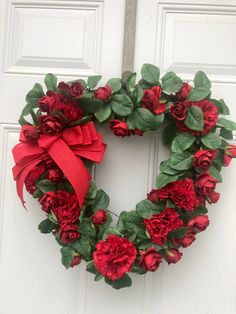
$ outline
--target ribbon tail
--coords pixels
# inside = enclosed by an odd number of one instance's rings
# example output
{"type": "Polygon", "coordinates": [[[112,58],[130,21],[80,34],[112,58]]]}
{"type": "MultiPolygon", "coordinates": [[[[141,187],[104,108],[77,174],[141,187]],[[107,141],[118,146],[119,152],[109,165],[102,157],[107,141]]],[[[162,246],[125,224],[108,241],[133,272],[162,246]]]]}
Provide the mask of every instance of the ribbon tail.
{"type": "Polygon", "coordinates": [[[55,162],[59,167],[67,178],[73,187],[77,196],[79,203],[81,207],[83,206],[85,197],[89,189],[91,177],[87,169],[84,164],[79,157],[76,157],[72,151],[63,140],[59,138],[53,145],[49,148],[48,153],[55,162]]]}

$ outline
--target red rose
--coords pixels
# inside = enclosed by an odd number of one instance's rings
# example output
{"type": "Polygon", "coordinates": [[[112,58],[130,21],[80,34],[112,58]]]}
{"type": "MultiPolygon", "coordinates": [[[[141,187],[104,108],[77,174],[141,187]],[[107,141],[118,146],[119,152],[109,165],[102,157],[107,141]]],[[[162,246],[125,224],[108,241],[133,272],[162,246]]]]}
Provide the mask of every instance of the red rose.
{"type": "Polygon", "coordinates": [[[42,210],[48,213],[49,213],[51,209],[53,209],[56,205],[57,207],[58,202],[58,198],[56,192],[50,191],[46,193],[39,199],[39,202],[42,207],[42,210]]]}
{"type": "Polygon", "coordinates": [[[49,115],[41,115],[39,119],[40,125],[40,129],[42,133],[50,135],[59,135],[62,129],[62,125],[63,126],[61,118],[57,116],[52,117],[49,115]]]}
{"type": "Polygon", "coordinates": [[[139,261],[139,265],[147,271],[156,271],[162,261],[162,256],[156,252],[157,251],[153,248],[149,248],[144,252],[140,252],[141,257],[139,261]]]}
{"type": "Polygon", "coordinates": [[[55,103],[55,99],[54,94],[50,96],[47,96],[49,95],[43,96],[38,100],[38,105],[39,109],[43,112],[46,112],[48,113],[52,110],[52,106],[53,107],[55,103]]]}
{"type": "Polygon", "coordinates": [[[189,221],[188,220],[187,226],[191,228],[191,229],[194,233],[198,233],[203,231],[208,227],[209,223],[209,219],[207,215],[200,215],[193,218],[189,221]]]}
{"type": "Polygon", "coordinates": [[[95,98],[99,99],[100,100],[105,102],[110,100],[110,98],[112,94],[112,90],[110,86],[108,85],[104,86],[106,87],[99,87],[94,93],[95,98]]]}
{"type": "Polygon", "coordinates": [[[73,267],[78,265],[79,264],[80,264],[82,259],[80,255],[76,255],[72,261],[71,260],[71,265],[70,265],[73,269],[73,267]]]}
{"type": "Polygon", "coordinates": [[[178,102],[173,103],[170,108],[170,112],[173,117],[178,120],[181,121],[185,120],[186,117],[188,112],[188,109],[184,102],[182,102],[178,101],[178,102]]]}
{"type": "Polygon", "coordinates": [[[92,223],[97,224],[95,225],[100,225],[105,223],[106,222],[108,217],[106,211],[102,210],[98,210],[97,212],[92,215],[92,223]]]}
{"type": "Polygon", "coordinates": [[[53,211],[57,218],[60,225],[65,224],[72,224],[76,223],[79,219],[80,212],[80,208],[76,195],[73,193],[69,193],[65,191],[58,191],[57,193],[58,203],[54,207],[53,211]]]}
{"type": "Polygon", "coordinates": [[[40,177],[45,171],[45,165],[42,163],[41,163],[32,168],[32,169],[27,176],[25,182],[26,190],[31,194],[32,194],[37,190],[36,185],[36,183],[40,177]]]}
{"type": "Polygon", "coordinates": [[[234,144],[227,146],[224,153],[224,165],[225,167],[229,165],[232,159],[232,158],[236,158],[236,145],[232,145],[234,144]]]}
{"type": "Polygon", "coordinates": [[[50,169],[48,173],[48,179],[54,183],[60,183],[58,182],[62,181],[63,175],[62,171],[58,169],[50,169]]]}
{"type": "Polygon", "coordinates": [[[218,181],[207,173],[201,173],[197,178],[196,184],[198,197],[200,201],[201,205],[205,203],[205,200],[206,198],[209,203],[216,203],[218,200],[220,196],[219,193],[215,192],[214,190],[218,181]]]}
{"type": "Polygon", "coordinates": [[[57,104],[54,106],[54,110],[60,111],[66,119],[68,124],[69,123],[80,119],[84,116],[83,115],[80,109],[73,103],[75,102],[70,102],[72,103],[61,103],[57,104]]]}
{"type": "Polygon", "coordinates": [[[168,264],[175,263],[177,263],[181,258],[183,254],[176,249],[169,249],[165,251],[164,257],[168,264]]]}
{"type": "Polygon", "coordinates": [[[123,137],[128,136],[130,135],[130,131],[126,122],[121,121],[116,119],[114,119],[110,121],[110,127],[113,132],[116,136],[120,136],[123,137]]]}
{"type": "Polygon", "coordinates": [[[191,245],[196,239],[195,235],[191,230],[189,231],[188,231],[186,235],[182,238],[175,239],[174,238],[173,243],[177,245],[181,245],[184,249],[185,248],[191,245]]]}
{"type": "Polygon", "coordinates": [[[39,135],[38,128],[32,125],[23,125],[21,129],[20,137],[20,141],[23,142],[36,143],[38,139],[39,135]]]}
{"type": "Polygon", "coordinates": [[[83,96],[84,88],[83,90],[83,85],[79,82],[74,82],[69,86],[68,90],[68,94],[70,97],[77,98],[77,99],[82,97],[83,96]]]}
{"type": "Polygon", "coordinates": [[[192,106],[196,106],[202,109],[204,122],[203,130],[201,131],[196,131],[192,130],[185,125],[182,121],[177,121],[177,126],[181,131],[190,133],[191,134],[199,136],[200,135],[204,135],[210,132],[216,125],[218,118],[218,110],[216,106],[213,103],[206,99],[197,102],[193,102],[185,101],[185,105],[189,106],[188,107],[192,106]]]}
{"type": "Polygon", "coordinates": [[[186,81],[182,86],[181,88],[176,95],[178,100],[183,100],[187,99],[188,95],[192,88],[186,81]]]}
{"type": "Polygon", "coordinates": [[[152,241],[157,244],[159,245],[163,245],[166,241],[168,233],[177,229],[183,226],[183,222],[179,217],[179,215],[174,209],[170,208],[166,208],[164,211],[159,214],[155,214],[149,219],[144,219],[144,223],[146,226],[147,230],[149,233],[152,241]]]}
{"type": "Polygon", "coordinates": [[[144,133],[145,132],[139,129],[135,128],[136,129],[132,130],[132,135],[144,136],[143,135],[144,133]]]}
{"type": "Polygon", "coordinates": [[[73,224],[64,224],[60,227],[59,232],[59,234],[60,238],[63,243],[69,243],[73,242],[79,238],[80,236],[80,234],[77,229],[78,229],[77,225],[73,224]]]}
{"type": "Polygon", "coordinates": [[[129,272],[136,258],[136,249],[132,242],[125,238],[122,238],[116,235],[109,235],[105,241],[101,240],[96,245],[96,251],[93,252],[94,262],[96,268],[100,273],[108,278],[113,281],[117,280],[124,276],[128,272],[129,272]]]}
{"type": "Polygon", "coordinates": [[[189,178],[185,178],[184,180],[178,180],[174,182],[168,184],[164,187],[158,190],[152,190],[148,195],[148,199],[153,202],[157,202],[159,200],[171,199],[172,201],[177,207],[182,208],[188,211],[193,211],[199,204],[198,200],[195,193],[194,188],[193,180],[189,178]]]}
{"type": "Polygon", "coordinates": [[[142,102],[141,106],[146,109],[157,115],[163,113],[166,109],[166,105],[165,103],[161,103],[160,101],[162,90],[160,86],[155,86],[150,90],[144,90],[144,94],[142,98],[142,102]]]}
{"type": "Polygon", "coordinates": [[[202,170],[206,170],[211,167],[212,162],[215,158],[217,155],[217,151],[215,150],[201,150],[197,152],[196,152],[194,156],[194,162],[193,164],[197,169],[202,170]]]}

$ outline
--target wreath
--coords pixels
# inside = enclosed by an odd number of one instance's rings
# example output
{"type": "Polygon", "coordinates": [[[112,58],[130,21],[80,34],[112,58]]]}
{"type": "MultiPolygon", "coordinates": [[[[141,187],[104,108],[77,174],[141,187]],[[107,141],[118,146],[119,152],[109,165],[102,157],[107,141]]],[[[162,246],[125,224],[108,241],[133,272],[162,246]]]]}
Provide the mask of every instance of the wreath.
{"type": "Polygon", "coordinates": [[[197,72],[194,78],[194,86],[182,81],[174,72],[168,72],[160,79],[160,71],[155,65],[143,64],[141,71],[141,80],[136,84],[136,73],[124,72],[122,79],[111,78],[104,87],[96,87],[102,76],[90,76],[87,81],[80,79],[69,82],[57,82],[56,75],[50,74],[45,76],[46,94],[40,84],[36,83],[26,96],[26,104],[18,121],[21,125],[20,142],[13,149],[15,164],[13,171],[19,197],[24,207],[23,191],[24,185],[29,193],[37,199],[47,218],[39,224],[39,230],[43,233],[52,233],[61,248],[62,264],[67,268],[76,266],[84,259],[87,263],[87,270],[95,275],[95,281],[104,278],[105,282],[116,289],[131,286],[132,282],[128,273],[144,274],[150,271],[156,271],[164,260],[169,264],[178,262],[182,256],[180,249],[190,246],[195,240],[198,233],[204,231],[209,224],[206,203],[216,203],[220,196],[215,190],[216,184],[223,180],[220,173],[222,166],[228,166],[232,158],[236,156],[236,146],[226,142],[233,138],[232,131],[236,130],[236,123],[218,115],[229,115],[229,109],[223,100],[217,100],[211,97],[211,84],[205,73],[201,71],[197,72]],[[171,148],[172,156],[160,164],[160,172],[156,179],[156,187],[132,211],[122,211],[116,224],[112,223],[112,211],[108,210],[109,197],[102,189],[98,189],[90,174],[93,165],[102,161],[106,146],[102,141],[102,137],[94,125],[108,125],[114,135],[122,137],[141,136],[146,132],[156,130],[162,125],[163,142],[171,148]]]}

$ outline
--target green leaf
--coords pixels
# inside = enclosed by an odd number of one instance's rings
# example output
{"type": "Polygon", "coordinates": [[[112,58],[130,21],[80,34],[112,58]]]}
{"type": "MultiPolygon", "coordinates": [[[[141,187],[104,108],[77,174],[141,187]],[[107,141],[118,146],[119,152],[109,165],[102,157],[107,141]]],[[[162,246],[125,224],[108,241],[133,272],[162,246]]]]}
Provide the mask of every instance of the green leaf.
{"type": "Polygon", "coordinates": [[[106,276],[105,278],[105,282],[111,286],[115,289],[117,289],[117,290],[122,288],[129,287],[132,285],[132,281],[130,277],[126,274],[125,276],[117,280],[113,281],[109,279],[106,276]]]}
{"type": "Polygon", "coordinates": [[[21,115],[18,121],[18,122],[21,126],[26,125],[33,125],[31,123],[26,120],[23,116],[22,116],[21,115]]]}
{"type": "Polygon", "coordinates": [[[136,210],[138,214],[139,215],[143,218],[149,218],[154,214],[159,213],[161,212],[163,208],[162,207],[157,205],[153,203],[147,199],[145,199],[141,201],[136,205],[136,210]]]}
{"type": "Polygon", "coordinates": [[[44,193],[51,191],[55,191],[56,189],[56,185],[52,183],[53,182],[47,179],[42,179],[44,180],[41,180],[36,183],[36,187],[44,193]]]}
{"type": "Polygon", "coordinates": [[[202,87],[198,87],[196,88],[192,88],[188,95],[188,99],[191,101],[198,101],[202,100],[206,98],[210,95],[210,93],[209,89],[207,89],[202,87]]]}
{"type": "Polygon", "coordinates": [[[121,94],[123,95],[114,95],[112,98],[111,103],[111,107],[114,112],[118,115],[123,117],[131,114],[133,109],[133,104],[131,100],[128,96],[121,94]]]}
{"type": "Polygon", "coordinates": [[[172,71],[171,71],[167,73],[162,77],[162,86],[165,93],[170,94],[174,94],[179,91],[183,84],[183,81],[172,71]]]}
{"type": "Polygon", "coordinates": [[[136,104],[139,104],[142,99],[144,92],[144,91],[140,85],[136,85],[133,92],[133,97],[135,98],[136,104]]]}
{"type": "Polygon", "coordinates": [[[191,129],[194,130],[202,131],[203,129],[204,123],[203,118],[203,114],[202,109],[196,106],[190,106],[188,112],[186,119],[184,120],[184,124],[191,129]]]}
{"type": "Polygon", "coordinates": [[[195,140],[195,136],[192,135],[188,133],[180,133],[179,135],[175,137],[171,145],[171,148],[173,152],[177,152],[178,153],[183,151],[187,149],[193,144],[195,140]]]}
{"type": "Polygon", "coordinates": [[[97,192],[97,187],[95,181],[90,181],[90,188],[86,196],[86,199],[95,199],[97,192]]]}
{"type": "Polygon", "coordinates": [[[138,108],[133,114],[134,116],[135,126],[142,131],[153,130],[157,129],[162,123],[164,119],[164,114],[156,115],[153,114],[148,110],[144,108],[138,108]]]}
{"type": "Polygon", "coordinates": [[[101,189],[99,190],[98,190],[93,204],[91,204],[92,209],[95,211],[101,209],[106,209],[108,207],[109,203],[109,196],[101,189]]]}
{"type": "Polygon", "coordinates": [[[85,260],[89,260],[90,258],[91,251],[91,247],[89,241],[86,236],[82,235],[81,234],[80,238],[70,244],[71,247],[76,251],[81,254],[81,255],[85,260]]]}
{"type": "Polygon", "coordinates": [[[218,100],[212,99],[209,100],[214,103],[217,106],[219,114],[225,115],[229,115],[230,113],[228,106],[226,105],[223,99],[218,100]]]}
{"type": "Polygon", "coordinates": [[[96,282],[102,279],[103,278],[105,277],[101,274],[97,273],[94,278],[94,279],[96,282]]]}
{"type": "Polygon", "coordinates": [[[158,83],[160,75],[160,70],[156,66],[146,63],[148,64],[143,64],[141,71],[141,75],[143,80],[149,83],[154,84],[154,85],[158,83]]]}
{"type": "Polygon", "coordinates": [[[84,235],[88,237],[90,237],[94,238],[96,234],[96,231],[94,227],[91,223],[91,221],[87,218],[85,218],[80,222],[79,227],[79,232],[84,235]]]}
{"type": "Polygon", "coordinates": [[[169,175],[178,175],[182,172],[176,169],[171,168],[170,164],[171,164],[170,160],[166,160],[166,161],[161,162],[160,167],[160,172],[162,172],[169,175]]]}
{"type": "Polygon", "coordinates": [[[235,131],[236,129],[236,123],[227,119],[223,118],[220,118],[217,123],[217,125],[222,126],[220,127],[224,127],[224,129],[231,131],[235,131]]]}
{"type": "Polygon", "coordinates": [[[103,240],[107,240],[105,239],[111,234],[117,235],[118,236],[123,237],[123,236],[119,231],[118,229],[111,227],[107,227],[109,228],[105,228],[103,233],[102,238],[103,240]]]}
{"type": "Polygon", "coordinates": [[[83,109],[84,112],[89,113],[94,113],[98,111],[99,109],[103,107],[103,102],[100,100],[95,98],[91,98],[91,97],[90,93],[88,96],[80,98],[79,105],[79,107],[83,109]]]}
{"type": "Polygon", "coordinates": [[[88,263],[86,267],[86,271],[87,271],[91,273],[96,274],[97,272],[96,267],[95,269],[94,261],[92,261],[88,263]]]}
{"type": "Polygon", "coordinates": [[[111,88],[113,92],[113,93],[118,92],[121,88],[122,87],[121,80],[120,78],[113,78],[111,79],[106,83],[111,87],[111,88]]]}
{"type": "Polygon", "coordinates": [[[74,253],[75,253],[73,249],[69,246],[65,246],[63,247],[62,247],[60,251],[61,251],[62,256],[61,260],[63,265],[68,269],[71,265],[71,263],[74,258],[74,253]]]}
{"type": "Polygon", "coordinates": [[[193,156],[187,153],[188,152],[184,152],[182,153],[177,153],[173,154],[170,160],[170,166],[175,169],[178,170],[187,170],[191,168],[192,166],[193,156]]]}
{"type": "Polygon", "coordinates": [[[177,238],[175,239],[183,238],[187,232],[188,231],[188,227],[182,227],[178,229],[176,229],[176,230],[169,233],[168,236],[170,236],[172,238],[177,238]]]}
{"type": "Polygon", "coordinates": [[[208,133],[207,135],[201,138],[202,143],[207,147],[213,149],[219,148],[221,145],[221,140],[218,135],[217,135],[214,133],[208,133]]]}
{"type": "Polygon", "coordinates": [[[36,83],[33,88],[33,89],[28,92],[26,96],[26,101],[32,108],[36,108],[38,106],[38,102],[39,98],[40,98],[45,95],[44,94],[42,86],[38,83],[36,83]]]}
{"type": "Polygon", "coordinates": [[[95,116],[99,122],[102,122],[106,120],[110,117],[111,113],[112,113],[111,108],[109,104],[103,104],[105,105],[101,105],[103,106],[95,112],[95,116]]]}
{"type": "Polygon", "coordinates": [[[46,86],[48,91],[56,91],[57,89],[57,78],[54,74],[48,73],[50,74],[47,74],[44,80],[44,82],[46,86]]]}
{"type": "Polygon", "coordinates": [[[30,104],[26,104],[22,111],[21,115],[24,116],[29,115],[31,113],[32,107],[30,104]]]}
{"type": "Polygon", "coordinates": [[[203,88],[207,90],[210,90],[211,88],[211,83],[210,81],[206,75],[203,71],[198,71],[195,75],[194,80],[194,84],[195,88],[199,88],[199,87],[203,88]]]}
{"type": "Polygon", "coordinates": [[[169,123],[165,129],[163,130],[162,135],[162,139],[164,144],[170,146],[172,142],[174,137],[175,137],[177,129],[176,128],[176,124],[174,123],[169,123]]]}
{"type": "Polygon", "coordinates": [[[132,93],[133,93],[133,92],[135,88],[136,82],[136,73],[133,73],[128,77],[126,85],[129,92],[132,93]]]}
{"type": "Polygon", "coordinates": [[[101,80],[102,76],[98,75],[99,76],[92,76],[88,77],[88,86],[90,89],[94,89],[97,85],[100,80],[101,80]]]}
{"type": "Polygon", "coordinates": [[[57,225],[48,219],[46,219],[42,221],[38,226],[38,229],[42,232],[40,233],[48,234],[46,233],[51,233],[52,231],[57,229],[58,228],[57,225]]]}
{"type": "Polygon", "coordinates": [[[169,183],[178,180],[178,176],[172,176],[162,173],[158,175],[156,179],[156,187],[159,189],[163,187],[169,183]]]}
{"type": "Polygon", "coordinates": [[[218,182],[222,182],[222,177],[219,171],[212,165],[209,170],[211,176],[215,178],[218,182]]]}
{"type": "Polygon", "coordinates": [[[220,130],[220,136],[224,138],[225,139],[229,140],[233,139],[233,135],[232,131],[226,130],[226,129],[222,127],[220,130]]]}

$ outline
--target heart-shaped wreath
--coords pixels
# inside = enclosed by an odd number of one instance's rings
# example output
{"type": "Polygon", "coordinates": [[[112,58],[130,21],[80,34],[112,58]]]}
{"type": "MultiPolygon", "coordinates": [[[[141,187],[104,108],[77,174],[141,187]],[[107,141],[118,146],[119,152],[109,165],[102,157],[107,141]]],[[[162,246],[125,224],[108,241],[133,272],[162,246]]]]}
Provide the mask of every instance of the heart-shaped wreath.
{"type": "Polygon", "coordinates": [[[150,64],[144,64],[141,70],[142,79],[136,85],[136,73],[124,73],[123,79],[111,78],[105,86],[96,88],[102,76],[90,76],[87,82],[81,79],[67,83],[63,82],[57,83],[57,79],[52,73],[45,76],[46,94],[40,84],[36,83],[26,97],[26,104],[18,121],[21,125],[20,142],[13,149],[13,154],[16,164],[12,170],[17,184],[17,192],[23,204],[23,187],[38,200],[42,209],[48,217],[38,225],[42,233],[52,233],[61,247],[62,263],[67,268],[77,266],[83,258],[87,263],[87,270],[95,275],[95,281],[104,278],[106,283],[117,289],[130,286],[132,282],[128,272],[139,274],[157,270],[163,259],[172,264],[178,262],[183,255],[178,249],[190,246],[196,238],[196,234],[206,229],[209,223],[207,214],[206,202],[212,203],[218,202],[219,194],[215,191],[216,183],[223,181],[220,174],[222,166],[228,166],[232,158],[236,156],[236,145],[231,145],[226,141],[233,138],[232,131],[236,129],[236,124],[218,115],[229,115],[229,110],[224,101],[213,99],[211,95],[211,84],[204,72],[198,71],[194,78],[194,87],[183,81],[173,72],[168,72],[159,81],[159,68],[150,64]],[[160,173],[157,177],[156,186],[145,198],[137,204],[135,210],[121,212],[115,228],[112,224],[112,212],[108,210],[109,196],[102,190],[97,190],[96,184],[91,178],[89,170],[93,164],[101,162],[106,146],[102,141],[102,136],[97,131],[94,124],[108,124],[114,135],[123,137],[134,135],[142,136],[144,132],[157,129],[164,124],[163,142],[171,148],[172,156],[160,164],[160,173]]]}

